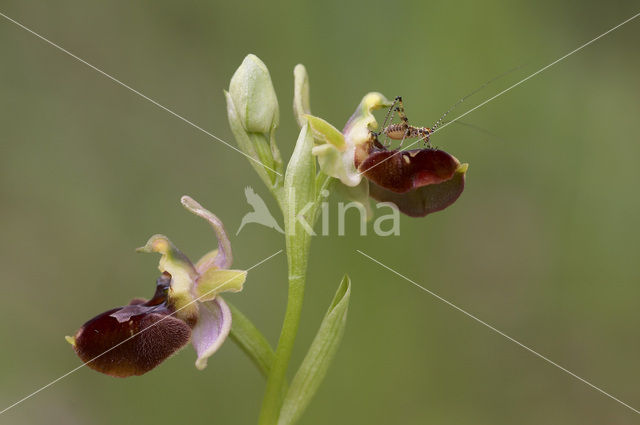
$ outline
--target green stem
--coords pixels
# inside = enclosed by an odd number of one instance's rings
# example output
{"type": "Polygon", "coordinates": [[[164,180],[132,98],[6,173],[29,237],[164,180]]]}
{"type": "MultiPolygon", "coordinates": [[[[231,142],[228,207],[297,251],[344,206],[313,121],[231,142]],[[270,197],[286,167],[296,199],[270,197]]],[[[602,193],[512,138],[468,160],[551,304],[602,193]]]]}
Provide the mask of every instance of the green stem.
{"type": "MultiPolygon", "coordinates": [[[[302,308],[311,235],[294,221],[285,219],[285,232],[286,250],[288,261],[288,283],[289,281],[287,307],[283,324],[271,371],[267,379],[267,383],[259,419],[259,425],[275,425],[278,419],[287,383],[286,376],[299,325],[302,308]]],[[[323,173],[319,173],[314,183],[315,196],[312,207],[308,212],[309,223],[312,228],[318,217],[319,206],[322,201],[322,191],[330,188],[334,180],[323,173]]],[[[288,207],[286,203],[282,201],[281,205],[284,213],[288,207]]]]}
{"type": "Polygon", "coordinates": [[[286,383],[286,375],[293,348],[298,330],[303,303],[308,254],[311,236],[297,228],[298,233],[291,236],[287,230],[286,247],[288,262],[288,277],[289,283],[287,308],[273,364],[268,379],[259,420],[259,425],[274,425],[277,421],[282,401],[283,387],[286,383]]]}

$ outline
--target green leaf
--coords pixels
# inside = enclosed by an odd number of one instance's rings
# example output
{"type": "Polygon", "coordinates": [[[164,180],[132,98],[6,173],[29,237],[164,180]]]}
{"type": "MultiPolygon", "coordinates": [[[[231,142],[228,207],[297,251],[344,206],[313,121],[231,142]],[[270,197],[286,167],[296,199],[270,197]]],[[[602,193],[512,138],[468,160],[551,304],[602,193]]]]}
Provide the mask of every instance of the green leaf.
{"type": "Polygon", "coordinates": [[[336,352],[343,334],[347,317],[351,286],[349,277],[345,275],[324,318],[307,354],[295,376],[284,400],[279,419],[278,425],[292,425],[299,419],[320,385],[336,352]]]}
{"type": "MultiPolygon", "coordinates": [[[[292,237],[300,232],[304,232],[308,235],[312,234],[311,224],[307,222],[308,215],[315,207],[314,201],[316,194],[316,160],[311,152],[314,142],[308,123],[301,130],[293,152],[288,164],[284,181],[284,186],[286,203],[283,212],[285,216],[285,229],[288,237],[292,237]]],[[[296,240],[301,243],[304,238],[296,240]]]]}
{"type": "Polygon", "coordinates": [[[267,377],[271,369],[275,356],[273,349],[266,339],[253,323],[232,304],[227,302],[232,314],[232,328],[230,334],[231,339],[238,345],[253,362],[260,371],[263,376],[267,377]]]}

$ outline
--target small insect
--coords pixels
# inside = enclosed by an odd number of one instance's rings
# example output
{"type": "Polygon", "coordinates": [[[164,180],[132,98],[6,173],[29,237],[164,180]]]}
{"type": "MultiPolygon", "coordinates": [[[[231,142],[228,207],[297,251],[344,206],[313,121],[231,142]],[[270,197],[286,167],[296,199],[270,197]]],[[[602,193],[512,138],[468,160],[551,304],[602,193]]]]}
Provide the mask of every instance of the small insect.
{"type": "MultiPolygon", "coordinates": [[[[388,139],[395,140],[400,140],[401,147],[405,139],[419,139],[414,144],[424,141],[428,148],[432,148],[430,137],[444,122],[445,117],[453,110],[467,99],[481,90],[494,81],[521,68],[521,65],[495,77],[483,84],[478,88],[460,99],[448,110],[430,127],[418,127],[409,124],[405,111],[402,96],[396,97],[390,107],[386,115],[382,126],[382,130],[378,132],[370,131],[375,147],[385,149],[389,146],[388,139]],[[387,122],[392,121],[394,113],[398,113],[401,122],[387,125],[387,122]],[[382,135],[386,136],[387,141],[384,145],[377,138],[382,135]]],[[[456,120],[454,122],[475,127],[456,120]]]]}
{"type": "Polygon", "coordinates": [[[386,115],[381,132],[371,132],[377,147],[382,148],[387,147],[379,142],[378,136],[384,135],[389,139],[396,140],[400,140],[400,147],[406,138],[419,138],[418,142],[424,140],[429,147],[430,145],[430,136],[435,130],[439,124],[440,120],[431,127],[417,127],[409,124],[405,111],[402,97],[398,96],[394,100],[386,115]],[[394,113],[398,113],[401,123],[386,125],[390,117],[392,122],[394,113]]]}

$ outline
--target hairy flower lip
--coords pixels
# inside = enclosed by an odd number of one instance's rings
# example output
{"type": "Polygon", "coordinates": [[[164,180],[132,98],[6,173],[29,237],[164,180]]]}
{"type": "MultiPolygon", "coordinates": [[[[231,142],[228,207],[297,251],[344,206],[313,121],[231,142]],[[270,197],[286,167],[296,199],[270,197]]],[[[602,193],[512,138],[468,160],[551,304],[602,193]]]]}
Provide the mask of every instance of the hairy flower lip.
{"type": "Polygon", "coordinates": [[[459,161],[453,156],[442,150],[428,148],[404,151],[394,150],[385,150],[374,148],[370,152],[366,159],[359,164],[359,170],[372,182],[390,191],[402,194],[424,186],[442,183],[451,179],[460,165],[459,161]]]}
{"type": "Polygon", "coordinates": [[[149,300],[135,298],[128,305],[109,310],[96,316],[88,321],[76,332],[75,336],[66,338],[83,362],[93,369],[112,376],[123,377],[144,374],[157,366],[185,345],[191,340],[197,353],[196,368],[205,369],[208,357],[214,354],[228,336],[231,326],[231,312],[219,293],[241,291],[246,278],[247,271],[229,269],[232,259],[231,247],[221,221],[212,213],[186,195],[180,200],[185,208],[207,221],[216,233],[219,248],[205,254],[198,262],[192,263],[165,235],[153,235],[139,252],[154,252],[160,254],[159,268],[162,273],[157,280],[155,295],[149,300]]]}
{"type": "Polygon", "coordinates": [[[72,339],[75,352],[86,365],[95,370],[116,377],[125,377],[143,374],[151,370],[188,343],[191,335],[191,327],[183,321],[172,316],[172,309],[167,306],[166,299],[159,304],[155,297],[144,303],[139,303],[140,299],[135,299],[128,305],[108,310],[87,321],[76,333],[72,339]]]}
{"type": "Polygon", "coordinates": [[[438,184],[432,184],[419,187],[404,193],[397,193],[371,182],[369,188],[371,197],[380,202],[388,202],[392,203],[403,213],[411,217],[423,217],[429,214],[443,210],[455,202],[460,196],[464,190],[465,184],[465,177],[468,164],[461,164],[456,170],[452,178],[438,184]]]}

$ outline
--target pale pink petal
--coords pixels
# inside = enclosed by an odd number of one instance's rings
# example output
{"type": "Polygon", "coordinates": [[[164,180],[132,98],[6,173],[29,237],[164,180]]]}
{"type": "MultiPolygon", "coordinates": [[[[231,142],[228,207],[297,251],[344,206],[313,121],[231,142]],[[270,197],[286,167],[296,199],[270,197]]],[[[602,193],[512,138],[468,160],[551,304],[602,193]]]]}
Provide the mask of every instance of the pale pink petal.
{"type": "Polygon", "coordinates": [[[207,360],[222,344],[230,332],[232,317],[229,308],[225,302],[218,296],[213,300],[199,303],[199,315],[198,322],[192,330],[192,342],[197,354],[196,367],[201,370],[205,368],[207,364],[207,360]]]}
{"type": "Polygon", "coordinates": [[[204,208],[196,201],[190,197],[185,195],[181,199],[183,206],[193,213],[208,221],[215,233],[218,240],[218,251],[216,256],[208,258],[206,262],[200,264],[201,272],[205,272],[208,268],[215,267],[225,269],[230,267],[232,263],[232,254],[230,242],[227,236],[222,223],[217,216],[204,208]]]}

